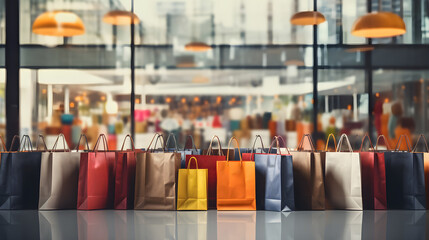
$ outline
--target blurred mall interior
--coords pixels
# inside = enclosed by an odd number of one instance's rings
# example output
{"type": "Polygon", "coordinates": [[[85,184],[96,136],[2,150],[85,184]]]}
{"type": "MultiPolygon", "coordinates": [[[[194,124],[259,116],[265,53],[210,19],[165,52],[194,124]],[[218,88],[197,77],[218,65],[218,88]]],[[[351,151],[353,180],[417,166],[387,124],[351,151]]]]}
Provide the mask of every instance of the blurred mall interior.
{"type": "MultiPolygon", "coordinates": [[[[64,133],[71,144],[76,144],[81,131],[85,132],[93,145],[99,133],[108,134],[110,149],[117,149],[126,134],[133,133],[137,147],[145,148],[154,132],[174,133],[183,147],[185,135],[192,134],[198,146],[206,147],[213,134],[219,135],[224,145],[231,135],[239,138],[241,145],[249,148],[255,135],[260,134],[268,145],[273,135],[284,135],[288,147],[295,148],[304,133],[314,133],[321,149],[328,133],[349,133],[354,146],[359,145],[363,135],[368,132],[374,137],[382,133],[394,144],[399,135],[407,134],[414,143],[418,134],[428,134],[429,74],[429,33],[428,2],[423,0],[387,0],[377,1],[355,0],[317,0],[317,9],[327,20],[319,25],[303,26],[290,24],[290,19],[296,12],[312,10],[315,1],[281,0],[89,0],[20,0],[19,5],[19,23],[12,23],[19,31],[19,125],[9,126],[12,131],[35,136],[43,133],[50,145],[58,133],[64,133]],[[406,34],[394,37],[369,39],[351,34],[353,24],[361,15],[380,10],[397,13],[406,24],[406,34]],[[79,19],[82,32],[74,34],[47,34],[38,28],[37,18],[53,13],[58,22],[79,19]],[[130,20],[133,11],[134,25],[130,20]]],[[[8,127],[6,123],[5,91],[6,65],[3,57],[0,61],[0,121],[2,136],[8,127]]],[[[0,0],[0,57],[6,54],[5,0],[0,0]]]]}

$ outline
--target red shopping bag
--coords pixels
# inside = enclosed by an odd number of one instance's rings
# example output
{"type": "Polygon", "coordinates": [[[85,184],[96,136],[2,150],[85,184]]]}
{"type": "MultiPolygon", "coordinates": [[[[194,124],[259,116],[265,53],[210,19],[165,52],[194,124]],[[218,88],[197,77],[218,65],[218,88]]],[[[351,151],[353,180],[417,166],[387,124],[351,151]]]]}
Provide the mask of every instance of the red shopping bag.
{"type": "MultiPolygon", "coordinates": [[[[186,155],[186,168],[189,163],[189,161],[192,157],[196,157],[198,160],[198,169],[208,169],[208,209],[216,209],[217,205],[216,197],[217,195],[217,173],[216,166],[217,161],[226,161],[226,156],[223,155],[219,138],[216,136],[214,136],[211,141],[206,155],[186,155]],[[212,151],[212,144],[215,137],[218,142],[218,151],[217,151],[219,155],[210,155],[212,151]]],[[[194,169],[195,167],[195,161],[193,165],[191,162],[191,168],[194,169]]]]}
{"type": "Polygon", "coordinates": [[[121,150],[118,152],[116,152],[116,160],[115,183],[115,190],[114,209],[118,209],[122,210],[134,208],[134,198],[136,166],[136,152],[141,152],[135,149],[134,143],[129,133],[125,138],[123,142],[121,150]],[[127,138],[129,138],[131,142],[132,150],[128,150],[124,151],[124,146],[127,138]]]}
{"type": "Polygon", "coordinates": [[[113,208],[114,200],[115,174],[115,152],[112,151],[108,152],[107,140],[104,134],[101,134],[98,138],[93,151],[89,152],[81,153],[79,176],[77,209],[80,210],[106,209],[113,208]],[[103,141],[104,151],[98,151],[100,141],[103,141]]]}
{"type": "Polygon", "coordinates": [[[377,147],[379,143],[380,138],[383,138],[389,150],[388,142],[384,135],[380,135],[377,140],[376,147],[374,148],[367,133],[363,138],[361,146],[359,152],[360,152],[361,172],[362,188],[363,208],[366,210],[383,210],[387,209],[386,181],[385,165],[384,152],[377,151],[377,147]],[[366,151],[362,151],[363,143],[366,138],[368,138],[370,146],[370,150],[366,151]]]}

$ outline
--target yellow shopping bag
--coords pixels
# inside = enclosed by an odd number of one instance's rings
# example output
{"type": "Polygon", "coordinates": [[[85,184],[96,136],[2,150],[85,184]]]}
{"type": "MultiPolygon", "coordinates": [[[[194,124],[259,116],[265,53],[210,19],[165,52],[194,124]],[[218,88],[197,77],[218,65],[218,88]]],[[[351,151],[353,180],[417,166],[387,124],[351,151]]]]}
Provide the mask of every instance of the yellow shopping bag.
{"type": "Polygon", "coordinates": [[[198,165],[196,157],[190,157],[187,169],[179,169],[178,182],[177,210],[207,210],[207,197],[208,175],[208,169],[198,169],[198,165]],[[191,162],[194,158],[196,169],[190,169],[191,162]]]}

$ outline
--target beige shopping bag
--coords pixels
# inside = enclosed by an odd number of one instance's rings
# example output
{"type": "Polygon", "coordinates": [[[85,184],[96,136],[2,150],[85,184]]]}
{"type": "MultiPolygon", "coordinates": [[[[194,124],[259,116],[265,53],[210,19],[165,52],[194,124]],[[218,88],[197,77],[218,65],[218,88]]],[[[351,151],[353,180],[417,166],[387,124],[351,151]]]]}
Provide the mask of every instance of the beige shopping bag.
{"type": "Polygon", "coordinates": [[[344,133],[339,140],[336,152],[326,152],[325,160],[326,162],[325,172],[326,206],[327,209],[356,210],[363,210],[362,197],[361,176],[360,159],[359,152],[354,152],[346,135],[344,133]],[[347,144],[348,150],[347,152],[341,152],[341,147],[344,142],[347,144]]]}
{"type": "MultiPolygon", "coordinates": [[[[176,210],[176,190],[178,169],[180,168],[181,160],[181,154],[176,152],[152,152],[150,144],[146,152],[138,153],[136,155],[136,168],[135,197],[134,208],[144,210],[176,210]]],[[[161,135],[159,139],[163,142],[161,135]]]]}
{"type": "Polygon", "coordinates": [[[77,204],[77,197],[79,173],[80,157],[80,152],[71,152],[66,142],[64,135],[60,134],[56,140],[52,151],[42,153],[41,160],[40,182],[39,205],[39,210],[71,209],[75,209],[77,204]],[[63,150],[57,150],[58,142],[61,137],[64,145],[63,150]]]}

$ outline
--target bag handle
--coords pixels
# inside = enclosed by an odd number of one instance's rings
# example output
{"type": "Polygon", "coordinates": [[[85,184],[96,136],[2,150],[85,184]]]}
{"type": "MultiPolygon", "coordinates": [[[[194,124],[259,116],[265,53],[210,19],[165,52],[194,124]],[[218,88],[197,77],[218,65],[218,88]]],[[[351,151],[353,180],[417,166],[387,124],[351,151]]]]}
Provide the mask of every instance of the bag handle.
{"type": "Polygon", "coordinates": [[[185,140],[184,151],[186,148],[186,144],[188,141],[188,139],[190,139],[192,144],[192,148],[197,152],[198,151],[194,142],[193,136],[191,135],[187,135],[185,140]]]}
{"type": "MultiPolygon", "coordinates": [[[[155,133],[147,149],[148,150],[152,149],[151,148],[151,146],[154,140],[155,140],[154,150],[155,148],[156,150],[156,145],[161,135],[162,139],[163,140],[163,138],[161,134],[157,133],[155,133]],[[156,137],[156,141],[155,139],[156,137]]],[[[163,142],[162,140],[161,144],[163,144],[163,142]]],[[[164,149],[163,145],[162,148],[164,149]]]]}
{"type": "Polygon", "coordinates": [[[329,134],[326,142],[325,148],[325,152],[328,151],[328,147],[330,138],[332,137],[334,142],[335,151],[337,151],[337,144],[334,134],[330,133],[332,134],[329,134]]]}
{"type": "Polygon", "coordinates": [[[0,134],[0,139],[3,151],[2,149],[2,152],[7,152],[7,149],[3,138],[0,134]]]}
{"type": "Polygon", "coordinates": [[[253,154],[255,150],[255,146],[258,139],[259,139],[262,147],[262,150],[265,154],[265,150],[263,149],[265,149],[261,135],[256,135],[256,138],[255,138],[251,152],[251,154],[253,154]]]}
{"type": "Polygon", "coordinates": [[[300,144],[298,146],[297,151],[303,151],[304,149],[303,147],[304,141],[306,138],[310,144],[311,148],[312,153],[313,152],[315,151],[314,142],[313,138],[312,138],[311,134],[304,134],[302,138],[301,139],[300,144]]]}
{"type": "Polygon", "coordinates": [[[79,148],[82,138],[84,138],[86,144],[85,144],[87,149],[85,150],[89,151],[90,151],[90,150],[87,138],[85,134],[81,134],[80,136],[75,150],[78,151],[79,151],[79,148]]]}
{"type": "Polygon", "coordinates": [[[194,157],[192,157],[189,159],[187,169],[189,170],[190,169],[191,161],[194,159],[196,167],[196,169],[198,169],[198,165],[197,158],[193,156],[194,157]]]}
{"type": "Polygon", "coordinates": [[[174,142],[175,148],[175,152],[178,152],[179,151],[177,143],[177,141],[174,134],[173,133],[169,133],[169,134],[166,141],[164,145],[164,153],[166,150],[166,148],[168,148],[171,137],[172,138],[174,142]]]}
{"type": "Polygon", "coordinates": [[[33,151],[33,148],[30,137],[27,135],[23,135],[21,139],[20,144],[19,152],[23,151],[33,151]],[[25,145],[27,142],[27,148],[28,146],[27,150],[25,150],[26,145],[25,145]]]}
{"type": "Polygon", "coordinates": [[[410,152],[411,146],[408,136],[404,135],[401,135],[399,138],[395,147],[395,151],[399,151],[400,146],[401,148],[402,139],[406,139],[405,140],[407,146],[408,152],[410,152]]]}
{"type": "Polygon", "coordinates": [[[346,134],[342,134],[338,143],[338,148],[337,146],[336,152],[341,152],[341,148],[343,143],[344,143],[344,138],[346,142],[349,149],[349,152],[353,152],[353,150],[351,146],[350,142],[347,135],[346,134]]]}
{"type": "Polygon", "coordinates": [[[107,143],[107,139],[105,135],[106,134],[100,134],[97,140],[93,150],[94,152],[98,152],[98,149],[100,141],[103,141],[104,152],[109,151],[107,143]]]}
{"type": "Polygon", "coordinates": [[[233,136],[234,137],[231,137],[229,142],[228,145],[227,156],[226,160],[228,163],[229,159],[229,154],[230,146],[233,140],[235,141],[237,147],[239,152],[240,164],[242,163],[242,158],[241,154],[238,140],[233,136]]]}
{"type": "Polygon", "coordinates": [[[19,141],[18,152],[21,146],[21,141],[19,135],[14,135],[14,137],[12,139],[10,147],[9,152],[11,152],[13,147],[17,140],[19,141]]]}
{"type": "MultiPolygon", "coordinates": [[[[216,135],[215,134],[212,138],[212,140],[210,142],[209,148],[208,148],[206,156],[207,155],[211,155],[212,151],[212,144],[215,138],[217,139],[218,145],[218,154],[219,156],[223,156],[223,153],[220,140],[218,136],[216,135]]],[[[229,148],[229,145],[228,146],[229,148]]]]}
{"type": "Polygon", "coordinates": [[[123,151],[125,144],[126,140],[129,139],[131,143],[132,149],[132,151],[135,151],[135,147],[134,142],[131,136],[129,135],[131,134],[127,134],[124,139],[121,149],[121,151],[123,151]]]}
{"type": "Polygon", "coordinates": [[[39,145],[40,142],[44,144],[41,146],[43,146],[45,151],[48,151],[48,149],[43,135],[39,134],[36,142],[36,151],[39,151],[39,147],[40,143],[39,145]]]}
{"type": "Polygon", "coordinates": [[[423,134],[420,134],[420,135],[415,145],[415,147],[414,147],[412,152],[415,152],[419,143],[422,138],[425,145],[426,151],[427,152],[429,152],[429,149],[426,138],[423,134]]]}
{"type": "Polygon", "coordinates": [[[386,145],[387,149],[387,150],[391,150],[391,147],[387,139],[384,135],[379,135],[377,138],[376,144],[375,147],[375,151],[377,151],[378,150],[379,140],[382,138],[384,141],[386,145]]]}
{"type": "Polygon", "coordinates": [[[63,142],[63,143],[64,149],[63,147],[64,152],[70,152],[70,149],[68,144],[66,140],[64,135],[61,132],[57,137],[52,149],[52,150],[56,150],[57,145],[60,138],[62,138],[63,142]]]}
{"type": "Polygon", "coordinates": [[[366,133],[362,139],[360,148],[359,152],[362,152],[362,150],[365,139],[368,139],[369,141],[370,146],[369,149],[373,149],[374,151],[374,147],[368,133],[366,133]]]}

